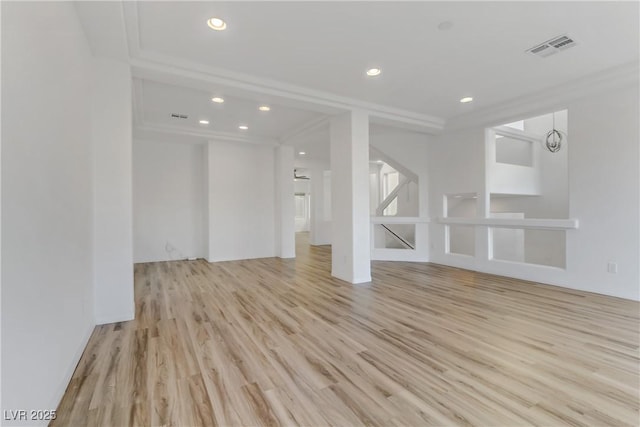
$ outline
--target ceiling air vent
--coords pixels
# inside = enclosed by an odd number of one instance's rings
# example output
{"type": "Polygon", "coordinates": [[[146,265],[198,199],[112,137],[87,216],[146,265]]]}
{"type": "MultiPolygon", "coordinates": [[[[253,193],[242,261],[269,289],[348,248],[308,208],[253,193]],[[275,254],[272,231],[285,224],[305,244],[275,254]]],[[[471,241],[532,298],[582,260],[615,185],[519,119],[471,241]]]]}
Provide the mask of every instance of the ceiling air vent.
{"type": "Polygon", "coordinates": [[[547,57],[559,52],[567,49],[576,45],[576,43],[573,39],[566,35],[562,35],[553,38],[545,42],[527,50],[526,52],[540,57],[547,57]]]}
{"type": "Polygon", "coordinates": [[[187,115],[172,113],[171,116],[173,118],[183,119],[187,119],[188,117],[187,115]]]}

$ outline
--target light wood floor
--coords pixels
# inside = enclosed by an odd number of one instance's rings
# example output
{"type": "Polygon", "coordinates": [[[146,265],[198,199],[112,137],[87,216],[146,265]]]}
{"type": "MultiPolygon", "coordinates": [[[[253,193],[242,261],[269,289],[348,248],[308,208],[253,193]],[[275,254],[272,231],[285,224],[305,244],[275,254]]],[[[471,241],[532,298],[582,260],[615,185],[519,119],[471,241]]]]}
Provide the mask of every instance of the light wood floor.
{"type": "Polygon", "coordinates": [[[346,426],[373,425],[389,426],[450,425],[504,426],[527,425],[637,426],[639,422],[639,305],[634,302],[428,264],[373,262],[373,283],[355,286],[330,278],[330,248],[308,246],[300,235],[297,260],[265,259],[208,264],[204,261],[138,264],[135,269],[136,321],[97,327],[58,409],[57,425],[90,426],[104,425],[249,426],[265,425],[346,426]]]}

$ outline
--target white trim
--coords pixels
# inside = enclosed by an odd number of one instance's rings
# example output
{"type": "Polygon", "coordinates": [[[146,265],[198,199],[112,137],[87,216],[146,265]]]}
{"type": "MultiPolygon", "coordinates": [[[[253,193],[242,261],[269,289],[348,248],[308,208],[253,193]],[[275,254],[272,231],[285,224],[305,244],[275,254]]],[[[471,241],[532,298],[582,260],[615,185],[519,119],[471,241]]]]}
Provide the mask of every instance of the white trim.
{"type": "Polygon", "coordinates": [[[159,81],[192,80],[207,85],[214,83],[237,89],[276,96],[291,101],[299,101],[307,104],[307,108],[327,114],[336,113],[357,108],[367,111],[372,118],[372,122],[393,123],[413,130],[439,134],[443,129],[454,130],[505,123],[511,119],[517,119],[526,114],[544,113],[553,110],[565,109],[567,102],[597,93],[631,84],[638,84],[638,76],[640,72],[640,63],[635,61],[512,99],[446,120],[439,117],[362,101],[329,93],[215,67],[211,67],[177,58],[144,50],[141,46],[140,39],[138,9],[137,2],[123,2],[123,8],[126,36],[133,76],[159,81]]]}
{"type": "Polygon", "coordinates": [[[472,257],[465,259],[463,255],[453,254],[442,254],[436,257],[431,257],[430,263],[443,265],[508,278],[512,278],[567,288],[573,289],[577,289],[569,282],[566,270],[561,268],[534,264],[489,260],[480,261],[472,257]]]}
{"type": "Polygon", "coordinates": [[[640,72],[640,62],[634,61],[561,84],[550,87],[530,94],[515,98],[465,114],[456,116],[446,121],[445,130],[461,130],[480,126],[485,127],[498,125],[516,120],[520,120],[525,116],[529,116],[567,109],[567,104],[572,101],[606,91],[634,84],[638,85],[640,72]]]}
{"type": "Polygon", "coordinates": [[[471,255],[458,253],[448,251],[443,254],[445,255],[452,258],[452,259],[465,260],[473,262],[475,262],[476,258],[476,256],[475,255],[471,255]]]}
{"type": "Polygon", "coordinates": [[[464,129],[479,126],[495,125],[519,118],[526,114],[544,113],[553,110],[565,109],[567,102],[600,92],[624,86],[632,83],[637,84],[640,71],[639,61],[635,61],[512,99],[446,120],[435,116],[363,101],[317,90],[201,64],[143,49],[140,40],[138,9],[137,2],[123,2],[123,8],[126,36],[133,76],[161,82],[184,85],[188,87],[221,85],[238,90],[271,95],[293,103],[303,104],[308,109],[326,114],[335,114],[354,109],[364,109],[372,118],[372,122],[391,124],[416,131],[436,134],[442,131],[464,129]]]}
{"type": "Polygon", "coordinates": [[[427,255],[421,251],[408,249],[384,248],[373,248],[371,252],[371,261],[388,261],[411,262],[428,262],[429,260],[427,255]]]}
{"type": "Polygon", "coordinates": [[[139,23],[137,2],[124,1],[122,11],[123,9],[124,26],[126,34],[126,38],[128,47],[129,57],[137,57],[140,53],[140,44],[139,23]]]}
{"type": "Polygon", "coordinates": [[[534,267],[542,271],[546,271],[549,273],[556,273],[565,272],[566,268],[559,267],[533,263],[528,262],[524,261],[514,261],[492,258],[490,258],[487,262],[494,265],[501,266],[504,268],[513,268],[530,267],[534,267]]]}
{"type": "Polygon", "coordinates": [[[370,219],[371,224],[406,224],[429,223],[431,218],[425,217],[408,217],[386,216],[372,216],[370,219]]]}
{"type": "Polygon", "coordinates": [[[539,135],[532,134],[518,129],[511,128],[507,126],[497,126],[492,128],[497,136],[499,135],[515,139],[537,143],[543,141],[543,136],[539,135]]]}
{"type": "Polygon", "coordinates": [[[368,276],[356,277],[355,276],[351,282],[353,284],[359,284],[368,283],[372,281],[372,279],[370,275],[368,276]]]}
{"type": "Polygon", "coordinates": [[[242,135],[238,135],[234,133],[220,132],[205,130],[198,130],[169,125],[143,123],[134,128],[139,131],[147,131],[172,134],[177,135],[184,135],[202,138],[209,140],[220,141],[240,142],[270,146],[276,146],[280,144],[276,139],[267,137],[251,137],[242,135]]]}
{"type": "Polygon", "coordinates": [[[449,217],[445,218],[439,217],[437,220],[438,223],[448,225],[459,225],[482,226],[508,228],[542,229],[561,230],[579,229],[579,221],[576,219],[543,219],[529,218],[519,219],[497,218],[469,218],[449,217]]]}
{"type": "MultiPolygon", "coordinates": [[[[236,72],[216,67],[211,67],[174,57],[144,50],[141,46],[139,26],[138,2],[124,2],[123,8],[126,36],[132,69],[132,73],[134,77],[152,78],[144,74],[149,71],[179,77],[198,80],[202,82],[213,83],[240,89],[307,102],[316,106],[338,109],[337,113],[357,108],[365,110],[372,116],[378,117],[382,120],[389,120],[432,132],[438,132],[442,130],[445,122],[442,118],[410,111],[367,102],[330,93],[236,72]]],[[[327,113],[326,109],[322,110],[327,113]]]]}
{"type": "Polygon", "coordinates": [[[237,261],[252,260],[259,259],[280,258],[274,253],[270,255],[262,255],[239,258],[237,257],[225,257],[215,258],[205,257],[204,259],[209,263],[214,263],[232,261],[237,261]]]}
{"type": "Polygon", "coordinates": [[[219,85],[240,90],[280,97],[303,102],[308,104],[308,108],[324,113],[334,112],[334,114],[355,109],[362,109],[371,116],[395,122],[419,127],[430,133],[439,132],[444,128],[444,120],[437,117],[358,100],[329,93],[269,80],[221,69],[203,66],[199,64],[186,61],[181,59],[143,52],[140,56],[129,60],[132,67],[132,76],[172,84],[179,83],[193,88],[195,82],[199,83],[219,85]],[[184,81],[191,81],[190,85],[184,81]]]}
{"type": "Polygon", "coordinates": [[[102,325],[115,323],[120,322],[130,321],[135,319],[135,312],[128,312],[126,313],[119,313],[101,316],[96,318],[96,325],[102,325]]]}
{"type": "Polygon", "coordinates": [[[329,117],[325,116],[319,118],[315,118],[295,128],[290,130],[283,135],[280,139],[281,143],[287,145],[291,145],[297,140],[308,135],[318,131],[324,127],[328,128],[329,122],[329,117]]]}

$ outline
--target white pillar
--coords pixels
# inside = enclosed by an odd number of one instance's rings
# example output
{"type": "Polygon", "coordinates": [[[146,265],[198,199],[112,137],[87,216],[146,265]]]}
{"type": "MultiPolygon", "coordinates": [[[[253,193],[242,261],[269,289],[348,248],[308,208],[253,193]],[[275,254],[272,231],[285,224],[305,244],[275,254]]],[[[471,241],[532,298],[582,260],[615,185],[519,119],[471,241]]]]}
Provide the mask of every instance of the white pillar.
{"type": "Polygon", "coordinates": [[[204,177],[202,198],[204,202],[203,205],[203,254],[205,259],[210,262],[212,258],[211,253],[211,243],[210,222],[212,206],[212,199],[210,196],[210,176],[211,172],[210,167],[211,162],[210,158],[210,154],[212,151],[211,142],[206,142],[203,147],[203,169],[204,177]]]}
{"type": "MultiPolygon", "coordinates": [[[[484,179],[478,189],[477,210],[477,217],[482,218],[487,218],[491,216],[490,199],[490,195],[491,165],[495,163],[495,132],[491,129],[486,129],[483,134],[477,136],[480,138],[484,137],[484,145],[485,161],[481,163],[481,173],[484,179]]],[[[475,226],[475,259],[476,265],[486,264],[493,256],[493,249],[492,234],[490,228],[486,226],[475,226]]]]}
{"type": "Polygon", "coordinates": [[[331,195],[325,193],[325,171],[329,168],[320,164],[314,164],[311,168],[311,200],[310,207],[311,211],[310,220],[310,245],[326,245],[331,243],[331,227],[329,207],[331,206],[325,202],[325,198],[331,195]]]}
{"type": "Polygon", "coordinates": [[[214,231],[215,225],[216,225],[212,219],[215,211],[215,203],[213,195],[214,188],[215,154],[215,143],[211,141],[207,142],[206,155],[206,183],[205,187],[206,195],[206,228],[207,232],[206,237],[206,258],[208,262],[216,262],[214,251],[215,247],[214,231]]]}
{"type": "Polygon", "coordinates": [[[108,59],[96,58],[93,62],[92,113],[92,134],[94,169],[94,257],[95,309],[96,323],[102,324],[130,320],[135,316],[133,276],[132,189],[132,121],[131,76],[129,64],[108,59]]]}
{"type": "Polygon", "coordinates": [[[295,258],[295,211],[294,188],[293,174],[294,168],[294,156],[293,147],[281,145],[275,148],[275,186],[276,208],[275,220],[276,224],[276,255],[281,258],[295,258]]]}
{"type": "Polygon", "coordinates": [[[360,111],[352,111],[332,118],[330,124],[332,212],[332,275],[343,280],[353,283],[367,282],[371,280],[370,267],[370,224],[369,201],[369,121],[367,113],[360,111]]]}

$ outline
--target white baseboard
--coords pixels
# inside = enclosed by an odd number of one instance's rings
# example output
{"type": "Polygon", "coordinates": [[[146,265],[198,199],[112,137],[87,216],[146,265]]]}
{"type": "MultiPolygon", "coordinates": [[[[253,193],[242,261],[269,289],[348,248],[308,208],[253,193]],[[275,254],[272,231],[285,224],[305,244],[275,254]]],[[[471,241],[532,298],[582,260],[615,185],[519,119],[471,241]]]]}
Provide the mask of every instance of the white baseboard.
{"type": "Polygon", "coordinates": [[[135,313],[130,312],[126,313],[110,315],[106,315],[100,316],[96,318],[96,325],[101,325],[120,322],[134,320],[135,318],[135,313]]]}

